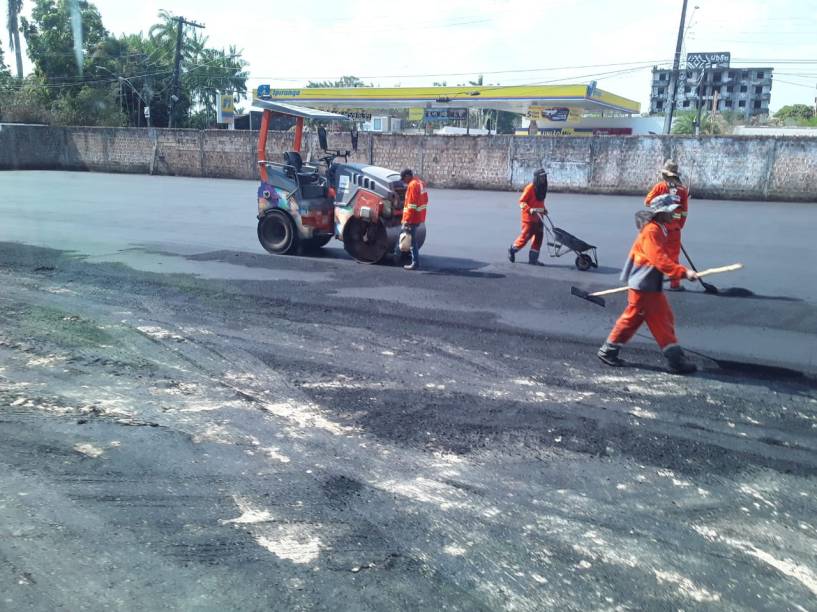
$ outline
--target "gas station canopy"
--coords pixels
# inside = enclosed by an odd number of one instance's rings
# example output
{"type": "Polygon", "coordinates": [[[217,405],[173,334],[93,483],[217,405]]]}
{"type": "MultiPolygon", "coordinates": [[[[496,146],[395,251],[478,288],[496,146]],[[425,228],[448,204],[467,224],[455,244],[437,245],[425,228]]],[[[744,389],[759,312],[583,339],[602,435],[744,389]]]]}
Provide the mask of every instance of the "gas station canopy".
{"type": "Polygon", "coordinates": [[[266,100],[256,99],[253,102],[252,106],[259,109],[268,110],[285,115],[315,120],[336,121],[348,122],[349,120],[345,115],[289,104],[281,102],[266,100]]]}
{"type": "Polygon", "coordinates": [[[353,108],[360,109],[435,108],[457,107],[464,108],[496,109],[525,115],[531,107],[568,107],[582,113],[609,113],[629,115],[640,113],[640,103],[600,89],[592,83],[572,85],[547,85],[385,88],[364,87],[354,88],[316,88],[286,89],[259,87],[258,95],[254,105],[264,109],[261,103],[285,103],[287,107],[307,106],[319,109],[353,108]]]}

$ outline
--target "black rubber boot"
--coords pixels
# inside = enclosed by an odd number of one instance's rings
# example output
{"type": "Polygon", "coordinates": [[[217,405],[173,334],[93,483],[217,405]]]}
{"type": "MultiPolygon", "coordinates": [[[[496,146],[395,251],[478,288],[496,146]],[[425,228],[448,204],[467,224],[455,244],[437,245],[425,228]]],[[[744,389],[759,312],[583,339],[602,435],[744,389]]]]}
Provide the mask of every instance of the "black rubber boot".
{"type": "Polygon", "coordinates": [[[513,246],[508,249],[508,256],[509,260],[511,263],[515,263],[515,256],[517,251],[513,246]]]}
{"type": "Polygon", "coordinates": [[[664,354],[668,363],[668,369],[670,373],[682,375],[691,374],[697,371],[697,366],[688,360],[681,347],[676,345],[664,349],[664,354]]]}
{"type": "Polygon", "coordinates": [[[528,263],[531,265],[544,266],[544,264],[539,261],[539,252],[531,250],[529,253],[529,259],[528,263]]]}
{"type": "Polygon", "coordinates": [[[610,366],[617,367],[621,366],[625,364],[623,360],[619,358],[620,345],[615,345],[605,342],[599,349],[597,353],[598,358],[604,363],[610,366]]]}

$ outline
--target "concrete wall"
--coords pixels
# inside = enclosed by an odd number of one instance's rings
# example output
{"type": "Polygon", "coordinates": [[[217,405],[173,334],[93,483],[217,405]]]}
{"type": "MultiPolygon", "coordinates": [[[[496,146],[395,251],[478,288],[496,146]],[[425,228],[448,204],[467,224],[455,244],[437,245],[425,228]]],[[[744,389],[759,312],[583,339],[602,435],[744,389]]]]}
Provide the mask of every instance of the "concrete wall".
{"type": "MultiPolygon", "coordinates": [[[[649,136],[619,137],[535,137],[489,136],[467,137],[383,135],[361,134],[358,150],[350,160],[398,169],[409,166],[414,169],[434,187],[519,190],[539,167],[547,169],[553,190],[590,193],[641,194],[655,181],[664,159],[671,157],[677,160],[696,197],[739,199],[817,201],[817,138],[786,138],[755,136],[713,137],[708,138],[649,136]]],[[[58,169],[251,179],[256,179],[256,132],[110,128],[84,128],[2,125],[0,129],[0,169],[58,169]]],[[[276,160],[289,148],[291,134],[271,131],[268,140],[268,158],[276,160]]],[[[330,147],[350,148],[347,135],[330,133],[330,147]]],[[[313,151],[315,158],[319,154],[315,134],[306,137],[304,156],[313,151]]]]}

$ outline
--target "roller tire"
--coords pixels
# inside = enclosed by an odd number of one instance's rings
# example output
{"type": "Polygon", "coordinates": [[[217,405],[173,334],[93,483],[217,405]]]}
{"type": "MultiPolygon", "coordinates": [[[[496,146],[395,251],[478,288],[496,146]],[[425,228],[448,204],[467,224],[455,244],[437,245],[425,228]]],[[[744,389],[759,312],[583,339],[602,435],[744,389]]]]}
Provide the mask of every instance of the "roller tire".
{"type": "Polygon", "coordinates": [[[257,231],[259,242],[266,251],[273,254],[291,254],[296,252],[298,247],[298,239],[296,227],[290,216],[282,210],[273,210],[259,220],[257,231]]]}

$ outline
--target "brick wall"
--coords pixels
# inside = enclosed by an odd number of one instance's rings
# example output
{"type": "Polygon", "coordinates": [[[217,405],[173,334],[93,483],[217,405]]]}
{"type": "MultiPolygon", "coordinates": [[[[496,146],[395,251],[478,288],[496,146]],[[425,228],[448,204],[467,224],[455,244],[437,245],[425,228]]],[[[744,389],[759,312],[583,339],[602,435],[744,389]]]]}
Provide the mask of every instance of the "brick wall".
{"type": "MultiPolygon", "coordinates": [[[[379,165],[398,170],[410,166],[432,186],[507,190],[521,188],[539,167],[547,169],[552,190],[586,193],[640,194],[655,181],[664,159],[671,157],[678,161],[696,196],[729,199],[817,201],[817,138],[742,136],[705,138],[652,136],[624,137],[543,137],[483,136],[469,137],[360,134],[358,150],[350,156],[350,161],[379,165]]],[[[0,169],[62,169],[248,179],[257,179],[256,132],[113,128],[71,128],[0,125],[0,169]]],[[[293,139],[289,132],[269,132],[267,158],[279,161],[293,139]]],[[[340,149],[352,148],[347,134],[329,133],[329,146],[340,149]]],[[[303,155],[320,156],[316,134],[306,134],[303,155]]]]}

